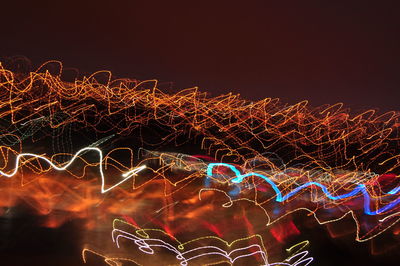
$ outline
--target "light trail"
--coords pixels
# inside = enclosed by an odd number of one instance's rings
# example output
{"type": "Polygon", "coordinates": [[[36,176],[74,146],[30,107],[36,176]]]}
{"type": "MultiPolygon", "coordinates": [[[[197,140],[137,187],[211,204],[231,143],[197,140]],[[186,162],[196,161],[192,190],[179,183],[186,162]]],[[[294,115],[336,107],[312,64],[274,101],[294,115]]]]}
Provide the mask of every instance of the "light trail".
{"type": "MultiPolygon", "coordinates": [[[[276,202],[283,202],[287,200],[298,193],[302,190],[310,186],[314,185],[320,188],[328,198],[335,201],[352,197],[356,195],[361,193],[364,197],[364,212],[368,215],[377,215],[390,210],[396,207],[400,202],[400,197],[381,208],[375,211],[371,211],[370,205],[371,199],[369,194],[364,184],[358,184],[351,192],[344,194],[336,196],[332,195],[328,190],[326,186],[317,182],[308,182],[294,189],[287,194],[283,196],[281,191],[275,183],[275,182],[266,176],[258,173],[252,172],[245,174],[241,174],[239,170],[234,166],[230,164],[224,163],[209,163],[206,171],[207,175],[207,178],[213,176],[213,171],[214,167],[223,166],[228,168],[235,174],[235,178],[232,179],[231,182],[236,184],[241,183],[244,179],[252,176],[256,176],[261,178],[271,185],[276,194],[276,202]]],[[[400,191],[400,187],[396,187],[387,193],[388,194],[394,195],[400,191]]]]}
{"type": "Polygon", "coordinates": [[[0,170],[0,175],[10,178],[17,174],[19,168],[22,163],[20,162],[22,158],[26,157],[30,157],[40,159],[46,162],[54,169],[58,171],[63,171],[69,168],[73,163],[79,156],[79,155],[84,153],[88,151],[96,151],[99,155],[99,171],[101,179],[101,193],[105,193],[109,191],[123,183],[138,173],[146,168],[146,165],[142,165],[122,174],[123,179],[117,183],[111,186],[106,189],[105,186],[105,176],[103,170],[102,164],[103,160],[103,153],[99,148],[95,147],[85,147],[78,151],[72,158],[68,163],[61,167],[56,165],[52,161],[47,158],[43,156],[31,153],[22,153],[17,155],[14,169],[11,173],[7,173],[0,170]]]}
{"type": "Polygon", "coordinates": [[[214,255],[223,257],[229,261],[232,265],[236,261],[243,258],[253,256],[259,254],[263,261],[263,266],[282,265],[293,266],[301,264],[305,266],[310,264],[313,260],[313,258],[308,256],[308,251],[303,251],[295,254],[287,259],[283,262],[272,263],[268,263],[267,259],[267,255],[260,245],[256,244],[252,244],[247,246],[234,249],[228,252],[216,246],[208,245],[190,249],[185,251],[182,245],[180,245],[180,249],[158,238],[142,238],[123,230],[114,228],[112,231],[112,235],[113,243],[114,241],[119,249],[120,247],[120,238],[122,238],[133,241],[137,245],[139,250],[146,254],[153,255],[155,254],[153,247],[158,248],[164,248],[176,254],[176,259],[180,261],[180,265],[187,266],[188,262],[201,257],[214,255]],[[250,252],[250,249],[255,249],[255,251],[250,252]],[[200,255],[196,253],[200,251],[200,255]],[[194,256],[190,254],[195,253],[194,256]],[[236,256],[235,253],[239,253],[236,256]],[[240,253],[244,252],[244,254],[240,253]]]}

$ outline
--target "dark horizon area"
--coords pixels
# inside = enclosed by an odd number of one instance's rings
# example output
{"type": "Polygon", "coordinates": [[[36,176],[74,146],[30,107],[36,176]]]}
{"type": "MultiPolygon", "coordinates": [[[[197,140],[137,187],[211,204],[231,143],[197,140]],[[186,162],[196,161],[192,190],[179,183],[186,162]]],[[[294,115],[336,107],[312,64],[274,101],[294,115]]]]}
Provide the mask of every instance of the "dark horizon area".
{"type": "Polygon", "coordinates": [[[157,79],[162,82],[171,82],[175,90],[196,86],[214,96],[229,92],[238,93],[250,100],[257,100],[269,97],[277,97],[291,104],[307,99],[314,106],[341,102],[354,110],[360,109],[377,108],[382,111],[399,110],[400,78],[398,74],[400,62],[400,48],[398,5],[395,1],[368,3],[361,1],[325,3],[318,1],[283,3],[273,3],[265,1],[252,1],[245,4],[229,1],[207,2],[143,1],[83,1],[24,1],[10,2],[4,4],[1,18],[2,28],[2,40],[0,44],[0,56],[4,58],[19,55],[27,56],[36,67],[49,60],[61,60],[66,68],[75,68],[84,73],[90,73],[100,70],[111,70],[115,76],[142,79],[157,79]]]}

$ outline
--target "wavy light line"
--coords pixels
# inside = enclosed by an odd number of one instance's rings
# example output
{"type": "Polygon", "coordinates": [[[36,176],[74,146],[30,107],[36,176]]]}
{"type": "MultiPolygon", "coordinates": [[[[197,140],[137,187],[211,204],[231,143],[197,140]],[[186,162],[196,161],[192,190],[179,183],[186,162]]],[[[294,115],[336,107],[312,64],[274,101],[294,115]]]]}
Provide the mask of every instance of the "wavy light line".
{"type": "MultiPolygon", "coordinates": [[[[237,176],[230,181],[236,183],[241,183],[246,177],[256,176],[261,178],[271,185],[276,194],[276,202],[282,202],[290,198],[305,188],[314,185],[320,187],[321,189],[328,198],[336,201],[337,200],[345,199],[356,195],[360,193],[364,196],[364,213],[368,215],[376,215],[390,210],[397,206],[400,202],[400,197],[381,208],[375,211],[371,211],[370,206],[371,201],[370,196],[364,184],[358,184],[351,192],[344,194],[336,196],[332,195],[328,190],[327,187],[317,182],[308,182],[294,189],[286,195],[282,196],[282,193],[276,184],[269,178],[264,175],[258,173],[252,172],[245,174],[241,174],[239,170],[234,166],[230,164],[226,163],[210,163],[207,167],[206,173],[208,178],[213,176],[213,168],[218,166],[222,166],[227,167],[237,176]]],[[[388,194],[394,195],[400,191],[400,187],[396,187],[387,193],[388,194]]]]}
{"type": "Polygon", "coordinates": [[[68,163],[61,167],[55,165],[52,161],[47,158],[43,156],[31,153],[22,153],[17,156],[14,170],[10,173],[7,173],[0,170],[0,175],[10,178],[17,174],[20,163],[21,158],[26,157],[31,157],[35,158],[40,159],[46,162],[54,169],[58,171],[64,171],[77,159],[79,155],[84,153],[88,151],[96,151],[99,155],[99,171],[101,178],[101,193],[105,193],[109,191],[118,186],[126,181],[131,177],[146,168],[146,165],[142,165],[122,174],[123,179],[119,182],[106,189],[105,188],[105,176],[103,170],[102,163],[103,159],[103,155],[102,151],[98,148],[94,147],[85,147],[77,152],[68,163]]]}

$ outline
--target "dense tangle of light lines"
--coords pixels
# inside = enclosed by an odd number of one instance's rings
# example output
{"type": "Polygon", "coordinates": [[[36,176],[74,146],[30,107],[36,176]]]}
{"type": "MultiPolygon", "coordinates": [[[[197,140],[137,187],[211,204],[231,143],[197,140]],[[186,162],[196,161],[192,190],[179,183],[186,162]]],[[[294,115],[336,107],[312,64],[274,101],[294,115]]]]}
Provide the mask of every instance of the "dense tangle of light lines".
{"type": "MultiPolygon", "coordinates": [[[[338,169],[355,168],[360,171],[366,171],[371,167],[380,167],[380,173],[398,173],[400,162],[398,150],[399,138],[399,113],[394,111],[379,115],[373,109],[353,116],[340,104],[315,108],[308,107],[306,101],[290,106],[281,104],[278,99],[267,98],[257,102],[249,102],[231,94],[210,98],[195,88],[183,90],[175,94],[168,94],[159,89],[156,79],[140,82],[136,80],[112,80],[110,71],[99,71],[89,77],[70,83],[61,81],[62,65],[58,62],[48,62],[53,68],[59,64],[59,73],[52,75],[46,70],[46,64],[23,78],[3,68],[0,68],[1,86],[0,96],[2,109],[0,118],[9,120],[11,126],[2,129],[9,133],[12,132],[21,139],[32,136],[47,123],[54,129],[73,123],[79,123],[84,127],[100,131],[96,128],[101,120],[108,124],[107,130],[102,127],[101,131],[129,135],[135,128],[146,126],[152,121],[161,126],[164,133],[156,144],[173,141],[184,142],[177,137],[184,136],[187,141],[199,135],[202,147],[213,157],[223,162],[225,158],[243,163],[248,160],[257,157],[263,158],[263,152],[271,150],[286,153],[289,162],[303,159],[322,169],[338,169]],[[20,132],[18,129],[27,125],[36,129],[20,132]],[[96,80],[105,76],[107,81],[103,84],[96,80]],[[96,104],[87,104],[91,100],[96,100],[96,104]]],[[[143,142],[148,143],[146,136],[142,135],[143,142]]]]}
{"type": "MultiPolygon", "coordinates": [[[[383,213],[389,211],[397,206],[400,202],[400,197],[399,197],[385,206],[375,211],[371,211],[370,207],[371,203],[370,196],[364,184],[357,184],[355,188],[351,192],[344,194],[335,196],[331,194],[328,190],[326,186],[317,182],[308,182],[294,189],[285,195],[283,197],[281,191],[275,183],[269,178],[265,175],[253,172],[242,174],[240,172],[236,167],[230,164],[224,163],[209,163],[207,169],[207,177],[213,177],[213,168],[220,166],[223,166],[228,168],[235,174],[235,178],[232,179],[231,182],[236,183],[241,183],[244,179],[249,177],[256,176],[261,178],[271,185],[276,194],[276,202],[283,202],[300,192],[302,190],[306,188],[314,185],[318,187],[323,191],[327,198],[337,201],[338,200],[350,198],[355,196],[360,193],[364,196],[364,212],[369,215],[375,215],[383,213]]],[[[400,189],[400,186],[394,188],[386,194],[394,195],[397,194],[400,189]]]]}

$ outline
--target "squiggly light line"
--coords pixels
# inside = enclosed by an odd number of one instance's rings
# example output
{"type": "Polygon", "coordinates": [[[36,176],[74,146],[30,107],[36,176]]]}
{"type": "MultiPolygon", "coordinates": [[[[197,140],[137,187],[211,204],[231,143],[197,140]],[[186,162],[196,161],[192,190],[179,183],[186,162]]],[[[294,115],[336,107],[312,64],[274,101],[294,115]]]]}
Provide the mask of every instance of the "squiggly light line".
{"type": "MultiPolygon", "coordinates": [[[[276,202],[282,202],[290,198],[305,188],[314,185],[320,187],[321,189],[328,198],[334,200],[339,200],[347,198],[352,197],[360,193],[364,196],[364,210],[365,214],[370,215],[376,215],[390,210],[397,206],[400,202],[400,197],[383,207],[375,211],[371,211],[370,206],[371,201],[370,196],[364,184],[358,184],[351,192],[344,194],[336,196],[332,195],[328,190],[327,187],[317,182],[308,182],[294,189],[286,195],[282,196],[282,193],[276,184],[271,179],[264,175],[258,173],[252,172],[244,174],[241,174],[239,170],[234,166],[230,164],[226,163],[209,163],[206,172],[208,177],[213,177],[213,168],[218,166],[222,166],[227,167],[235,174],[235,178],[230,181],[233,183],[241,183],[246,177],[256,176],[261,178],[271,185],[276,194],[276,202]]],[[[400,187],[396,187],[387,193],[393,195],[400,191],[400,187]]]]}
{"type": "Polygon", "coordinates": [[[84,153],[88,151],[94,151],[98,152],[99,156],[99,171],[101,178],[101,193],[105,193],[109,191],[118,186],[126,181],[131,177],[146,168],[146,165],[142,165],[122,174],[123,179],[119,182],[106,189],[105,186],[105,176],[103,170],[102,164],[103,158],[103,153],[99,148],[95,147],[85,147],[77,152],[68,163],[61,167],[56,165],[49,159],[43,156],[31,153],[22,153],[17,156],[14,169],[11,173],[7,173],[0,170],[0,175],[10,178],[17,174],[20,164],[21,158],[26,157],[31,157],[35,158],[40,159],[46,162],[54,169],[58,171],[63,171],[67,169],[79,156],[79,155],[84,153]]]}

